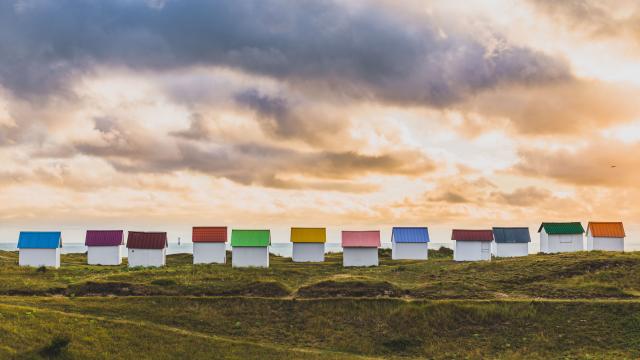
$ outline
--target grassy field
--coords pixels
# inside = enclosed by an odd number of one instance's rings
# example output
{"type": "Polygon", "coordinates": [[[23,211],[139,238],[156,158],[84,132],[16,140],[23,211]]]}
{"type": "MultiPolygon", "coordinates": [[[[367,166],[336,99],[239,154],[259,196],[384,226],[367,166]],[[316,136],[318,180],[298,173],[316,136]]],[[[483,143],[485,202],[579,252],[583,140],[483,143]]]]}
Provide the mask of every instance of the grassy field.
{"type": "Polygon", "coordinates": [[[255,359],[448,358],[505,358],[509,359],[588,358],[640,358],[640,253],[582,253],[555,255],[536,255],[518,259],[502,259],[481,263],[454,263],[448,250],[430,252],[430,261],[392,261],[387,251],[381,251],[381,266],[375,268],[343,269],[340,254],[329,255],[325,264],[294,264],[288,258],[272,257],[270,269],[233,269],[228,265],[191,265],[191,255],[170,255],[163,269],[129,269],[125,266],[113,267],[86,266],[83,254],[64,255],[60,270],[17,267],[17,253],[0,252],[0,358],[50,358],[73,359],[96,358],[220,358],[255,359]]]}

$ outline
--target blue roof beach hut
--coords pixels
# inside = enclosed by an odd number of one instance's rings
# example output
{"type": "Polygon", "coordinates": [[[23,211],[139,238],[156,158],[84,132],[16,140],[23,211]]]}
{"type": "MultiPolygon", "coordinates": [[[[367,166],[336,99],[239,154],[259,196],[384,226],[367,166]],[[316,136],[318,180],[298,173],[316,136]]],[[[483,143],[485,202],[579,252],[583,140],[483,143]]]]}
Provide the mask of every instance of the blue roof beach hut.
{"type": "Polygon", "coordinates": [[[20,232],[18,241],[19,257],[19,266],[29,266],[38,267],[43,266],[60,268],[60,253],[62,245],[62,241],[61,232],[20,232]]]}
{"type": "Polygon", "coordinates": [[[392,230],[391,242],[392,240],[392,259],[397,260],[405,259],[408,260],[428,260],[428,244],[430,240],[428,229],[427,227],[394,227],[392,230]]]}

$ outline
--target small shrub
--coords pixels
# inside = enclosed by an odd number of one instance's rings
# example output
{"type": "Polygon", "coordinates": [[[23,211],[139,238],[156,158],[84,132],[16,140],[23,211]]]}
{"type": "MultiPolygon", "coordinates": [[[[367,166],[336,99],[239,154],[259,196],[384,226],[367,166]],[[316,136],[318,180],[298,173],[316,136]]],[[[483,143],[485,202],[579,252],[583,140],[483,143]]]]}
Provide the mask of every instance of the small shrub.
{"type": "Polygon", "coordinates": [[[37,268],[36,271],[38,273],[45,273],[47,270],[45,266],[41,266],[37,268]]]}
{"type": "Polygon", "coordinates": [[[164,286],[172,286],[177,284],[174,280],[170,279],[158,279],[151,281],[152,286],[153,285],[164,286]]]}
{"type": "Polygon", "coordinates": [[[417,346],[421,345],[421,341],[416,339],[412,339],[404,337],[397,337],[399,338],[394,338],[383,342],[382,345],[389,350],[393,352],[405,352],[417,346]]]}
{"type": "Polygon", "coordinates": [[[435,250],[429,250],[429,257],[432,258],[446,258],[453,257],[453,250],[449,248],[442,246],[439,249],[435,250]]]}
{"type": "Polygon", "coordinates": [[[61,355],[67,348],[71,340],[68,336],[59,336],[54,337],[49,344],[42,349],[39,353],[42,357],[47,358],[55,358],[61,355]]]}
{"type": "Polygon", "coordinates": [[[382,248],[381,247],[378,251],[379,257],[382,258],[389,258],[390,260],[392,253],[392,249],[382,248]]]}

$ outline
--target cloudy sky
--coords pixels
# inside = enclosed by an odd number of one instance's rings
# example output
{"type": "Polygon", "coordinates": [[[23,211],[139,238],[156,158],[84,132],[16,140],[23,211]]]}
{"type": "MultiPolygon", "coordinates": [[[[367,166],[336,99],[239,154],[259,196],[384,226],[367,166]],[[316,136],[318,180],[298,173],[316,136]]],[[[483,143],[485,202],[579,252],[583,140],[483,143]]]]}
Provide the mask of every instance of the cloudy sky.
{"type": "Polygon", "coordinates": [[[4,229],[114,227],[122,228],[187,229],[192,225],[286,226],[381,227],[392,225],[429,225],[444,241],[451,227],[536,226],[541,221],[624,220],[631,236],[640,223],[640,4],[635,0],[477,0],[473,1],[387,0],[322,1],[318,0],[111,0],[18,0],[0,1],[0,221],[4,229]]]}

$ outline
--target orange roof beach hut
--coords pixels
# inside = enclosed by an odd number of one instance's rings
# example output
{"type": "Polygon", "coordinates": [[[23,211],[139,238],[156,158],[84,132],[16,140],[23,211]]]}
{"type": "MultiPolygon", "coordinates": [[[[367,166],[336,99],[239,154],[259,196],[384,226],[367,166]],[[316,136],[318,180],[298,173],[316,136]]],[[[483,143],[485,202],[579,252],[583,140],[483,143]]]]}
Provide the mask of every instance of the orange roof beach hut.
{"type": "Polygon", "coordinates": [[[587,229],[587,250],[589,251],[593,250],[610,251],[624,251],[624,242],[626,235],[623,224],[622,222],[589,222],[587,229]]]}
{"type": "Polygon", "coordinates": [[[291,228],[291,242],[293,243],[292,260],[294,262],[324,262],[324,257],[326,238],[326,228],[299,228],[291,228]]]}
{"type": "Polygon", "coordinates": [[[226,260],[227,227],[193,227],[192,231],[193,253],[193,264],[224,264],[226,260]]]}

